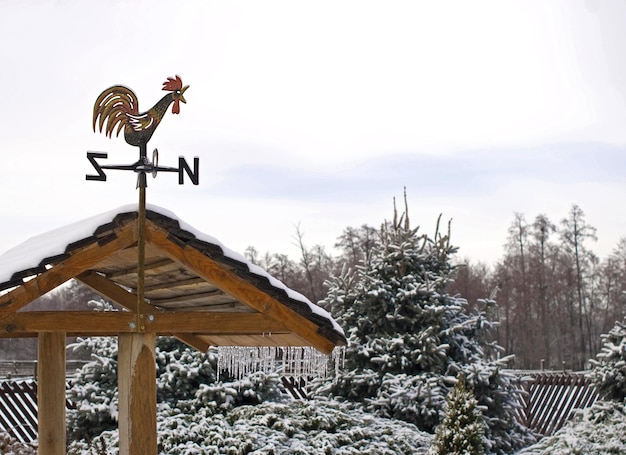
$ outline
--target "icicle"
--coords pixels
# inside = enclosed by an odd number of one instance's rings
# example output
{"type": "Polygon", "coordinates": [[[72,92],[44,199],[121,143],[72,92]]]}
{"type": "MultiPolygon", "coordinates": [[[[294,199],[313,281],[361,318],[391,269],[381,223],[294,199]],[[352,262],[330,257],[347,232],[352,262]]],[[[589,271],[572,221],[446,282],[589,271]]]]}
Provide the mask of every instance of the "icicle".
{"type": "Polygon", "coordinates": [[[218,348],[218,379],[221,372],[226,372],[235,379],[240,380],[255,372],[262,372],[266,374],[278,374],[295,378],[326,377],[329,373],[329,361],[334,362],[334,371],[337,375],[345,360],[345,347],[335,348],[330,356],[321,353],[311,347],[253,347],[223,346],[218,348]]]}

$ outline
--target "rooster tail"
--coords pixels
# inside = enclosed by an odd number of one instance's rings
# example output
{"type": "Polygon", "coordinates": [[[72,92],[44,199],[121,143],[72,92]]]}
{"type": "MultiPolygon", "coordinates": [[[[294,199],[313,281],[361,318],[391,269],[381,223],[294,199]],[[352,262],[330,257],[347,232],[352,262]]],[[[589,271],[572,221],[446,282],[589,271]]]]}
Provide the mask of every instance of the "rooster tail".
{"type": "Polygon", "coordinates": [[[98,123],[99,131],[102,132],[104,127],[106,136],[111,137],[117,126],[116,136],[127,123],[127,114],[138,115],[138,103],[137,98],[133,91],[126,87],[122,86],[114,86],[103,91],[94,104],[93,117],[93,125],[94,133],[96,130],[96,123],[98,123]]]}

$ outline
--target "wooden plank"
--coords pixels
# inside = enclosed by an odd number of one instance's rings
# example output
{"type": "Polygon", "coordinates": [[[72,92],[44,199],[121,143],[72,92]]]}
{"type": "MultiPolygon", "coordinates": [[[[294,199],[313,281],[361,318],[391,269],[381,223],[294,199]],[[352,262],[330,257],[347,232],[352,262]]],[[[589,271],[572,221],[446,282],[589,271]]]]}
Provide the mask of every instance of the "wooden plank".
{"type": "Polygon", "coordinates": [[[117,234],[117,238],[103,245],[96,243],[91,244],[77,251],[62,262],[0,297],[0,320],[12,313],[27,305],[34,300],[87,270],[117,250],[127,247],[136,241],[134,223],[122,228],[117,234]]]}
{"type": "MultiPolygon", "coordinates": [[[[107,274],[107,277],[112,278],[125,276],[130,275],[137,274],[137,268],[136,264],[132,265],[134,266],[121,269],[107,274]]],[[[145,265],[145,269],[146,271],[172,264],[173,262],[171,259],[167,258],[166,259],[162,259],[151,262],[145,265]]]]}
{"type": "Polygon", "coordinates": [[[156,371],[155,348],[156,337],[154,333],[143,333],[120,334],[118,340],[118,378],[119,400],[119,453],[129,455],[157,455],[156,400],[156,371]]]}
{"type": "Polygon", "coordinates": [[[52,333],[43,333],[39,335],[38,352],[39,362],[38,407],[38,427],[39,431],[38,444],[38,454],[43,455],[64,455],[66,447],[66,398],[65,394],[66,390],[65,364],[66,340],[65,332],[54,332],[52,333]]]}
{"type": "Polygon", "coordinates": [[[272,346],[276,347],[287,346],[299,347],[308,345],[307,341],[292,333],[281,334],[279,333],[273,333],[262,335],[211,335],[207,336],[200,334],[197,335],[208,344],[214,346],[272,346]]]}
{"type": "Polygon", "coordinates": [[[319,327],[315,324],[287,307],[272,297],[257,288],[252,284],[232,273],[224,267],[190,246],[182,247],[169,240],[167,232],[149,220],[146,224],[146,238],[149,243],[160,249],[168,256],[221,289],[249,306],[275,320],[281,322],[290,330],[296,333],[305,340],[307,344],[312,346],[324,353],[330,354],[336,345],[318,332],[319,327]]]}
{"type": "MultiPolygon", "coordinates": [[[[192,277],[172,282],[159,283],[143,287],[146,292],[157,290],[170,289],[178,288],[195,284],[201,283],[205,283],[204,279],[200,277],[192,277]]],[[[169,258],[168,261],[173,262],[169,258]]]]}
{"type": "MultiPolygon", "coordinates": [[[[16,313],[2,320],[0,328],[10,336],[23,336],[30,334],[59,331],[77,333],[83,336],[93,333],[114,335],[137,331],[134,325],[136,314],[125,311],[96,312],[78,311],[30,311],[16,313]]],[[[158,333],[187,334],[230,335],[255,335],[262,336],[272,334],[276,335],[289,332],[284,325],[259,313],[153,312],[146,315],[145,327],[147,331],[158,333]]]]}
{"type": "MultiPolygon", "coordinates": [[[[203,299],[208,299],[212,297],[224,295],[223,291],[217,289],[209,291],[192,294],[185,294],[175,297],[166,298],[158,299],[152,299],[151,303],[157,306],[169,306],[173,304],[203,299]]],[[[194,306],[198,306],[197,302],[194,306]]]]}
{"type": "Polygon", "coordinates": [[[182,333],[189,333],[215,335],[223,334],[234,335],[261,335],[273,333],[288,333],[288,329],[281,323],[259,313],[244,313],[178,312],[161,312],[148,315],[153,318],[146,321],[146,330],[159,333],[169,332],[177,334],[182,333]]]}
{"type": "Polygon", "coordinates": [[[134,320],[134,315],[129,312],[116,311],[106,312],[71,311],[31,311],[15,313],[3,319],[0,323],[0,328],[10,335],[23,335],[29,333],[55,332],[59,331],[78,333],[108,333],[115,335],[120,332],[129,332],[134,330],[130,325],[134,320]]]}

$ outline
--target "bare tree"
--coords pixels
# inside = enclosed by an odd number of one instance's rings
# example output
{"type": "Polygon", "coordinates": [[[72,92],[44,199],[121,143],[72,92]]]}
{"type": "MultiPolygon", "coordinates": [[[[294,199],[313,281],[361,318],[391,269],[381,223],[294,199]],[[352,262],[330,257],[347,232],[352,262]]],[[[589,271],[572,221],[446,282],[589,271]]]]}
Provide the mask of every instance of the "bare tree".
{"type": "Polygon", "coordinates": [[[347,267],[354,269],[358,264],[369,263],[369,259],[379,234],[377,229],[365,224],[357,228],[353,227],[346,227],[343,232],[338,238],[334,246],[342,251],[342,255],[340,258],[347,267]]]}
{"type": "Polygon", "coordinates": [[[550,282],[548,273],[550,269],[548,266],[550,245],[549,241],[550,235],[556,232],[556,226],[550,221],[546,215],[540,214],[535,219],[531,227],[532,247],[532,255],[534,259],[535,283],[537,290],[537,305],[539,309],[539,317],[538,324],[540,329],[543,347],[542,357],[549,366],[551,363],[551,340],[552,330],[549,293],[549,284],[550,282]]]}
{"type": "Polygon", "coordinates": [[[576,295],[578,312],[577,316],[578,330],[578,334],[580,349],[578,364],[579,368],[584,368],[584,364],[588,358],[589,350],[589,333],[585,334],[584,325],[585,301],[585,282],[590,264],[594,258],[593,253],[585,248],[585,240],[597,240],[596,233],[596,228],[586,223],[584,213],[578,205],[573,205],[567,217],[561,221],[562,228],[560,233],[566,251],[572,259],[575,267],[576,295]]]}
{"type": "Polygon", "coordinates": [[[300,260],[300,264],[303,270],[306,279],[308,290],[308,296],[313,302],[317,302],[323,298],[325,294],[325,282],[335,271],[335,261],[325,250],[323,246],[317,245],[309,249],[304,242],[304,233],[298,224],[296,227],[295,243],[299,248],[301,253],[300,260]]]}

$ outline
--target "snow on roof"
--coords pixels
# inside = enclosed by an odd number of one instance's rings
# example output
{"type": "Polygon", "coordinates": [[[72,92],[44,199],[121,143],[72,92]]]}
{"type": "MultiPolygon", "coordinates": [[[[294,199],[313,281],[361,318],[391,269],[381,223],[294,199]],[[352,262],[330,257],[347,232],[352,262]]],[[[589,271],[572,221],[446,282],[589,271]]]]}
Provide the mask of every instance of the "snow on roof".
{"type": "MultiPolygon", "coordinates": [[[[17,273],[40,268],[43,260],[64,254],[68,245],[92,236],[99,227],[110,222],[118,215],[137,212],[136,204],[130,204],[50,231],[31,238],[0,255],[0,283],[6,283],[12,280],[17,273]]],[[[198,240],[212,244],[221,248],[225,256],[245,265],[251,273],[267,279],[273,287],[284,290],[291,299],[307,304],[313,313],[329,321],[335,331],[345,336],[344,331],[336,322],[326,310],[314,304],[303,295],[291,289],[262,269],[248,261],[244,256],[229,249],[215,238],[199,231],[178,218],[173,212],[158,206],[147,204],[147,210],[157,213],[178,222],[181,228],[193,234],[198,240]]]]}

